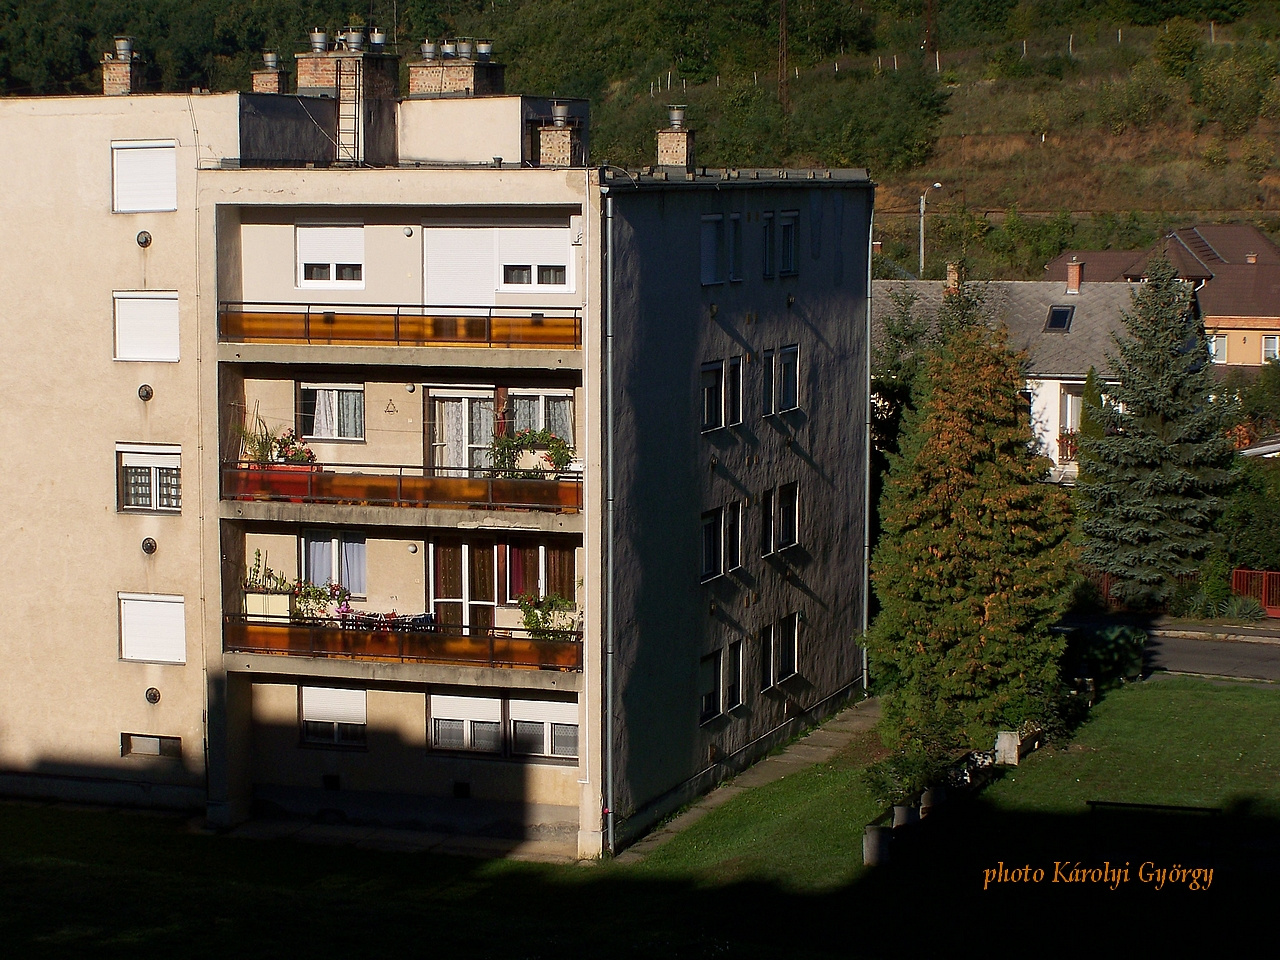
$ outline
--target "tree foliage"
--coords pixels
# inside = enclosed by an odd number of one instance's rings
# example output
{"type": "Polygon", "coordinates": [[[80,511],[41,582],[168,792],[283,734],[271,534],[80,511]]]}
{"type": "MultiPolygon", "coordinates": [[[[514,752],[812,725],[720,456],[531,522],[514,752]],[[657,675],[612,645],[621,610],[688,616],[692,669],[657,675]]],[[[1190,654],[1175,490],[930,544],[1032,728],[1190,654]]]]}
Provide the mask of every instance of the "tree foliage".
{"type": "Polygon", "coordinates": [[[1028,405],[1023,397],[1019,357],[1006,350],[1004,334],[973,318],[973,290],[951,295],[944,341],[928,358],[917,409],[908,411],[901,452],[893,457],[880,509],[884,530],[871,568],[881,610],[869,641],[874,660],[889,682],[884,708],[887,725],[903,746],[936,750],[986,743],[994,727],[1047,718],[1058,689],[1058,664],[1064,642],[1049,629],[1064,610],[1069,566],[1069,503],[1060,488],[1043,483],[1049,461],[1034,454],[1028,405]]]}
{"type": "Polygon", "coordinates": [[[1082,561],[1095,569],[1113,575],[1117,597],[1134,604],[1163,603],[1171,594],[1176,577],[1193,573],[1212,544],[1211,529],[1229,479],[1232,449],[1224,434],[1225,406],[1210,401],[1215,386],[1202,323],[1192,309],[1190,287],[1177,279],[1175,269],[1165,260],[1151,262],[1147,281],[1134,294],[1132,311],[1123,316],[1128,336],[1115,340],[1116,354],[1110,358],[1118,380],[1100,406],[1086,402],[1089,414],[1103,426],[1104,435],[1081,437],[1081,448],[1089,466],[1078,488],[1084,513],[1082,561]]]}

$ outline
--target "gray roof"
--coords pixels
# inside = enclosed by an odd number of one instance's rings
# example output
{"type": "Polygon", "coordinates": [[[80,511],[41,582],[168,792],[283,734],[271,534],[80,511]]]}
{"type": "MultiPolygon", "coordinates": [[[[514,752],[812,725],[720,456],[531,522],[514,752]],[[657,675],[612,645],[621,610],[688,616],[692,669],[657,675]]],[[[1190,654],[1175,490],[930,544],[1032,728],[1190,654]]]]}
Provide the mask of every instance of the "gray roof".
{"type": "MultiPolygon", "coordinates": [[[[1002,323],[1008,328],[1010,348],[1028,353],[1026,373],[1029,378],[1084,379],[1091,365],[1104,377],[1113,375],[1106,354],[1114,351],[1113,334],[1124,335],[1122,314],[1131,307],[1131,297],[1136,285],[1126,282],[1084,283],[1078,294],[1068,295],[1062,282],[1028,281],[990,281],[971,284],[983,293],[986,313],[994,323],[1002,323]],[[1068,331],[1045,331],[1050,307],[1058,304],[1075,307],[1068,331]]],[[[873,343],[881,340],[881,325],[874,319],[894,310],[891,293],[907,290],[918,295],[913,312],[934,318],[948,286],[942,281],[913,281],[877,280],[873,282],[873,343]]]]}

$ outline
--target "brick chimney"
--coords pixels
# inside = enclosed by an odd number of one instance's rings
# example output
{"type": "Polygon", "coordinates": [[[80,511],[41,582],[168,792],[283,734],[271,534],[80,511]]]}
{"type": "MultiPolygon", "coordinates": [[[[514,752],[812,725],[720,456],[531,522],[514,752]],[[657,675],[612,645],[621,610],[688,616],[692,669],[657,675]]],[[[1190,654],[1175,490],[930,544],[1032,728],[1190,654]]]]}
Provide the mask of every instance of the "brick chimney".
{"type": "Polygon", "coordinates": [[[1258,257],[1257,253],[1251,252],[1247,253],[1245,259],[1247,264],[1256,264],[1258,257]]]}
{"type": "Polygon", "coordinates": [[[658,131],[657,136],[657,163],[658,167],[679,168],[691,173],[695,170],[694,131],[685,126],[685,105],[668,105],[669,127],[658,131]]]}
{"type": "Polygon", "coordinates": [[[1073,256],[1066,266],[1067,275],[1066,294],[1079,294],[1083,280],[1084,266],[1086,265],[1073,256]]]}
{"type": "Polygon", "coordinates": [[[583,166],[585,161],[583,156],[581,126],[577,119],[569,117],[569,104],[552,102],[552,123],[539,127],[539,146],[538,165],[544,167],[566,167],[583,166]]]}
{"type": "Polygon", "coordinates": [[[310,51],[295,54],[298,95],[333,98],[337,101],[337,133],[334,159],[341,163],[369,163],[377,166],[396,163],[395,103],[399,96],[399,56],[383,50],[380,44],[366,45],[364,28],[348,27],[331,47],[326,33],[317,27],[310,32],[310,51]]]}
{"type": "Polygon", "coordinates": [[[872,241],[872,253],[875,257],[881,255],[882,251],[882,241],[872,241]]]}
{"type": "Polygon", "coordinates": [[[132,37],[119,36],[114,39],[115,51],[105,53],[101,62],[103,79],[103,94],[110,96],[129,95],[137,92],[141,89],[142,71],[140,57],[133,51],[134,41],[132,37]]]}
{"type": "Polygon", "coordinates": [[[439,44],[427,40],[421,46],[422,59],[408,64],[410,98],[425,98],[495,96],[505,94],[505,65],[491,61],[492,43],[483,40],[473,44],[468,41],[445,41],[439,44]]]}
{"type": "Polygon", "coordinates": [[[264,68],[252,71],[252,91],[256,93],[281,94],[285,92],[284,85],[284,76],[279,68],[278,55],[270,50],[264,53],[264,68]]]}

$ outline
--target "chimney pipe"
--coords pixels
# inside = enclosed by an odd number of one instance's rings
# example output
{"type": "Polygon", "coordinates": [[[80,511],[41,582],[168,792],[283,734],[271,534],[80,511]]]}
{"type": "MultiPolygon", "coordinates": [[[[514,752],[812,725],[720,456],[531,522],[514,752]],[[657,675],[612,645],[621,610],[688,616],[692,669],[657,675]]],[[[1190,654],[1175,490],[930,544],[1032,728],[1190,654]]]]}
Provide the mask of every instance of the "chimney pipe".
{"type": "Polygon", "coordinates": [[[326,52],[328,44],[328,39],[327,34],[321,27],[312,27],[309,33],[309,39],[311,52],[316,53],[321,53],[326,52]]]}
{"type": "Polygon", "coordinates": [[[1066,294],[1079,294],[1083,282],[1084,262],[1078,261],[1077,257],[1073,256],[1070,262],[1067,263],[1067,277],[1066,294]]]}
{"type": "Polygon", "coordinates": [[[683,129],[685,117],[685,105],[677,105],[673,104],[668,106],[668,116],[671,130],[679,130],[683,129]]]}
{"type": "Polygon", "coordinates": [[[1247,264],[1256,264],[1258,260],[1258,256],[1257,253],[1251,252],[1247,253],[1245,258],[1247,264]]]}

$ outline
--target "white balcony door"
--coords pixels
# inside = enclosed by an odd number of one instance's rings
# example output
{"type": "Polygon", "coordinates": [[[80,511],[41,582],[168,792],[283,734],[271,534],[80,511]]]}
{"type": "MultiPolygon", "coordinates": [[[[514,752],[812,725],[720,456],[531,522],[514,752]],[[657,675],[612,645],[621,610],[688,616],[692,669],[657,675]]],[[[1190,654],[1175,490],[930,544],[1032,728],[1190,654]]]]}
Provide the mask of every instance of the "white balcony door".
{"type": "MultiPolygon", "coordinates": [[[[484,226],[462,227],[424,226],[424,305],[436,308],[461,307],[490,307],[494,305],[498,283],[497,260],[497,228],[484,226]]],[[[461,310],[464,314],[473,311],[461,310]]]]}
{"type": "Polygon", "coordinates": [[[492,543],[470,543],[446,538],[432,543],[430,580],[432,609],[439,624],[472,627],[489,627],[493,626],[497,597],[496,545],[492,543]]]}
{"type": "Polygon", "coordinates": [[[430,465],[441,469],[443,475],[468,476],[470,471],[487,469],[491,464],[489,454],[495,428],[495,403],[492,395],[459,396],[437,396],[430,397],[430,415],[427,425],[430,465]]]}

